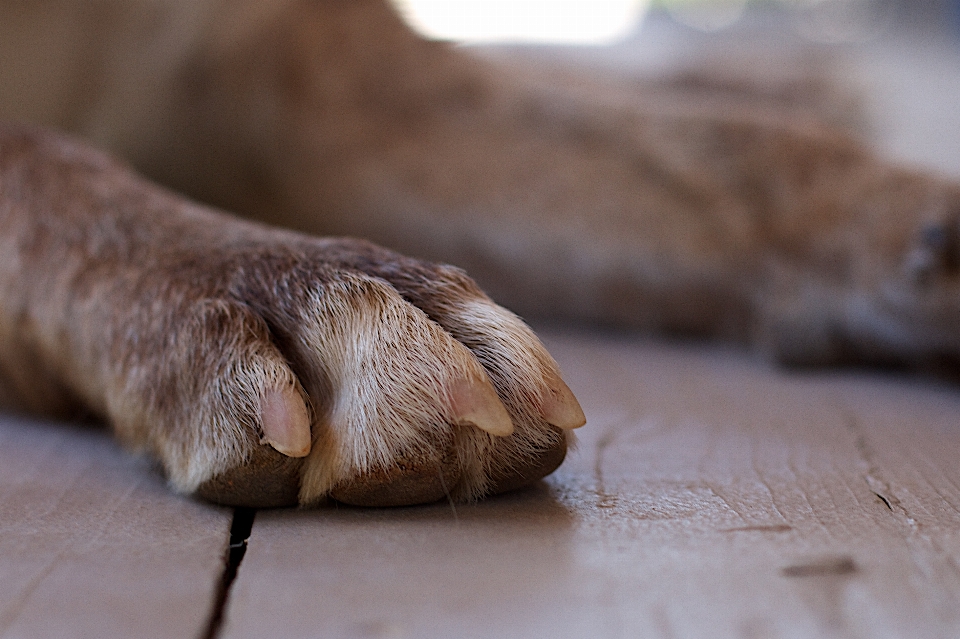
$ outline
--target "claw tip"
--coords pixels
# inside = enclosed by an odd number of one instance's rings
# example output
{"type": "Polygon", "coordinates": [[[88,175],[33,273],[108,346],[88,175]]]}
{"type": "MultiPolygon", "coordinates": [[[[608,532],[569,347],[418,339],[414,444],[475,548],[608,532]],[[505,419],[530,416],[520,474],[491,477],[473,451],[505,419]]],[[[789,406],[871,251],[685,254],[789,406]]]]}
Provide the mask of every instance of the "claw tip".
{"type": "Polygon", "coordinates": [[[269,445],[279,452],[289,457],[305,457],[311,450],[310,417],[304,401],[294,389],[267,391],[262,399],[261,410],[262,426],[264,435],[260,443],[269,445]]]}
{"type": "Polygon", "coordinates": [[[541,410],[546,422],[563,430],[571,430],[583,426],[586,422],[586,417],[577,399],[564,381],[558,377],[551,379],[543,398],[541,410]]]}

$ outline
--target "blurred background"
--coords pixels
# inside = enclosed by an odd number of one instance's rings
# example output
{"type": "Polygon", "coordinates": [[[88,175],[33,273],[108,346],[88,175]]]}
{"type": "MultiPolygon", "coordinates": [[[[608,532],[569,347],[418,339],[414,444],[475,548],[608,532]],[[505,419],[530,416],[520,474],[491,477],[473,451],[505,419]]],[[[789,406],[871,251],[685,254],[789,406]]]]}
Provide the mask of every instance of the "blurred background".
{"type": "Polygon", "coordinates": [[[909,165],[960,177],[960,0],[394,0],[409,22],[428,37],[461,41],[488,51],[524,52],[604,71],[642,75],[661,74],[698,66],[742,67],[747,74],[758,71],[791,74],[815,59],[814,72],[823,75],[860,104],[864,131],[882,154],[909,165]]]}
{"type": "Polygon", "coordinates": [[[947,0],[393,0],[412,24],[428,37],[472,42],[518,42],[604,44],[629,38],[639,32],[646,18],[661,19],[667,16],[680,24],[705,32],[714,32],[733,27],[760,14],[791,24],[796,34],[815,42],[834,43],[862,42],[877,38],[892,28],[912,27],[951,33],[960,25],[960,2],[947,0]]]}

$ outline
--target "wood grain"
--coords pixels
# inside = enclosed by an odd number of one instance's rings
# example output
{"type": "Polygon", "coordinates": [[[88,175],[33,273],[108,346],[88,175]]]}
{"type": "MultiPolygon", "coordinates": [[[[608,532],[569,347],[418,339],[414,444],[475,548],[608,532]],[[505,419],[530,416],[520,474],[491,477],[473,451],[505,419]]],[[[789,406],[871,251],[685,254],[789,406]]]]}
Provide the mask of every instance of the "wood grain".
{"type": "Polygon", "coordinates": [[[104,431],[0,415],[0,638],[52,637],[65,638],[199,637],[203,633],[220,579],[230,527],[230,510],[210,507],[173,495],[146,463],[120,450],[104,431]]]}
{"type": "Polygon", "coordinates": [[[579,335],[552,335],[548,342],[587,411],[589,426],[582,431],[579,447],[557,474],[536,489],[453,510],[449,505],[379,511],[348,508],[260,513],[229,607],[226,637],[264,637],[282,630],[284,636],[473,637],[944,637],[960,635],[960,508],[960,484],[955,461],[960,445],[960,392],[907,379],[860,373],[789,374],[725,350],[579,335]]]}

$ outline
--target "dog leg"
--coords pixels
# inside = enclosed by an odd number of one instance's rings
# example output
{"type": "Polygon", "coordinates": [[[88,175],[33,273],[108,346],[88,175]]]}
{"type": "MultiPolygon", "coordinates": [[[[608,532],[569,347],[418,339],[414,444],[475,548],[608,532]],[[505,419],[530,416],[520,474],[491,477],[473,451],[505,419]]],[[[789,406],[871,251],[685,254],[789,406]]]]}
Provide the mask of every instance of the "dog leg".
{"type": "MultiPolygon", "coordinates": [[[[343,2],[233,2],[203,4],[206,20],[190,20],[192,37],[174,38],[176,56],[154,67],[140,63],[103,79],[94,114],[71,121],[96,121],[97,127],[79,127],[173,187],[255,218],[320,234],[363,236],[411,255],[463,265],[494,298],[526,316],[546,316],[651,330],[734,337],[784,361],[825,363],[847,359],[926,360],[956,356],[957,284],[952,270],[957,206],[956,185],[888,165],[845,133],[823,125],[818,109],[785,109],[793,94],[777,90],[773,99],[750,100],[751,89],[660,87],[649,100],[526,80],[521,72],[504,74],[466,51],[417,38],[383,0],[343,2]],[[137,108],[114,97],[143,94],[157,97],[137,108]]],[[[177,25],[175,19],[141,24],[177,25]]]]}
{"type": "Polygon", "coordinates": [[[101,154],[53,135],[13,129],[0,132],[0,384],[8,401],[23,409],[63,415],[81,409],[107,418],[120,440],[159,459],[174,489],[228,504],[263,506],[313,503],[327,496],[366,506],[418,503],[445,497],[467,500],[526,484],[552,471],[563,460],[568,430],[583,424],[583,414],[544,347],[517,317],[494,304],[458,269],[412,260],[362,241],[312,238],[248,223],[193,204],[149,184],[101,154]]]}
{"type": "MultiPolygon", "coordinates": [[[[270,197],[245,203],[248,214],[309,230],[365,236],[415,255],[462,264],[498,300],[525,315],[619,324],[636,329],[737,338],[786,363],[827,363],[851,360],[918,362],[957,355],[960,300],[954,266],[960,205],[957,185],[885,163],[850,135],[813,118],[788,118],[783,110],[732,99],[683,101],[660,98],[635,103],[597,102],[582,93],[502,78],[464,52],[419,40],[377,1],[349,4],[295,5],[241,46],[202,64],[207,117],[197,110],[187,119],[206,132],[223,125],[236,140],[246,136],[247,156],[270,197]],[[212,118],[225,112],[236,118],[231,124],[212,118]]],[[[227,199],[242,191],[214,177],[206,194],[227,199]]]]}

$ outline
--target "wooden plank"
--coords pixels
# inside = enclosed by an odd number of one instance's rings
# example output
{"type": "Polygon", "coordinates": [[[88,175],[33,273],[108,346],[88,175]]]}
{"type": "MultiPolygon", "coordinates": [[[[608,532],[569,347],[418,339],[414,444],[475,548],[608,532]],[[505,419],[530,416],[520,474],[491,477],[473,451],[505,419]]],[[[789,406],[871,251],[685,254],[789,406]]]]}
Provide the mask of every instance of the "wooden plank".
{"type": "Polygon", "coordinates": [[[230,523],[231,511],[208,507],[171,494],[147,463],[120,450],[102,430],[0,415],[0,638],[56,637],[130,638],[135,637],[198,637],[204,629],[221,576],[230,523]]]}
{"type": "Polygon", "coordinates": [[[955,389],[861,373],[788,374],[729,351],[580,335],[552,335],[548,341],[590,418],[577,451],[553,478],[533,490],[454,510],[447,505],[380,511],[349,509],[259,512],[228,610],[226,636],[517,637],[960,637],[960,572],[957,568],[960,490],[955,451],[960,450],[960,396],[955,389]]]}

